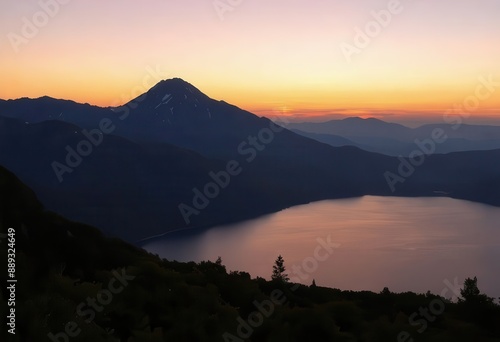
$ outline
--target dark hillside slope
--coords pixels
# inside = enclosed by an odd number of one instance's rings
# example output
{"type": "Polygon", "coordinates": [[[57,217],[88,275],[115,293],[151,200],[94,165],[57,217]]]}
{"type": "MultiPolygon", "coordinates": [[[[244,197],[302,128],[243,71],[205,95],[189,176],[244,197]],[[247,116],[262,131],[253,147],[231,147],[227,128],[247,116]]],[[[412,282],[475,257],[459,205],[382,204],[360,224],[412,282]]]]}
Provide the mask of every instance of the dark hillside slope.
{"type": "MultiPolygon", "coordinates": [[[[15,229],[16,259],[16,335],[8,333],[7,317],[10,313],[6,285],[0,289],[0,335],[3,341],[118,341],[124,342],[199,341],[284,341],[291,342],[314,341],[391,341],[406,336],[423,341],[498,341],[500,337],[500,311],[498,306],[487,302],[469,302],[454,304],[439,296],[408,293],[396,294],[386,291],[380,293],[343,291],[320,287],[269,282],[262,279],[252,279],[247,272],[228,272],[220,262],[182,263],[163,260],[118,240],[106,238],[95,228],[69,221],[53,213],[45,212],[33,193],[11,173],[0,166],[0,260],[7,260],[7,233],[15,229]],[[424,308],[437,308],[443,305],[446,310],[426,321],[417,313],[424,308]]],[[[2,284],[6,284],[6,272],[1,275],[2,284]]],[[[6,269],[6,262],[0,264],[6,269]]]]}

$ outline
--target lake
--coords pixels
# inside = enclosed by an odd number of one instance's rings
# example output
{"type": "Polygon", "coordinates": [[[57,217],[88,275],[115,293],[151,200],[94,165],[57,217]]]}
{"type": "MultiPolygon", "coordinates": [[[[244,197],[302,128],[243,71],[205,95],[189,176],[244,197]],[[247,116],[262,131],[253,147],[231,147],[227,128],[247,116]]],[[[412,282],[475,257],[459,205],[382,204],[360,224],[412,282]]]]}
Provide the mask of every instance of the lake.
{"type": "MultiPolygon", "coordinates": [[[[249,272],[253,277],[260,276],[270,280],[274,261],[280,253],[283,257],[289,274],[296,281],[309,286],[314,278],[317,285],[339,288],[345,290],[368,290],[379,292],[385,287],[395,292],[413,291],[422,293],[428,291],[438,294],[458,281],[461,287],[465,278],[477,276],[480,290],[489,296],[500,297],[500,275],[497,268],[500,258],[500,208],[471,202],[445,198],[409,198],[365,196],[361,198],[323,201],[298,206],[242,223],[216,227],[195,233],[191,231],[181,231],[168,234],[143,246],[147,250],[169,260],[189,261],[216,260],[219,255],[228,270],[239,270],[249,272]]],[[[448,291],[446,298],[456,298],[452,291],[448,291]]]]}

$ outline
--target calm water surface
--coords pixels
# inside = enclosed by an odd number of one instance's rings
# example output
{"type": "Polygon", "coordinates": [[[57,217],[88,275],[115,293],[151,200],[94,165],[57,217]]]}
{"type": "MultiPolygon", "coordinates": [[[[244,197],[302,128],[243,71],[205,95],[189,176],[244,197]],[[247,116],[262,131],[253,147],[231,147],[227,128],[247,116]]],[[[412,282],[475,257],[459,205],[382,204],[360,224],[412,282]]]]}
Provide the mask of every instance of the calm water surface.
{"type": "Polygon", "coordinates": [[[315,279],[318,285],[351,290],[365,290],[380,291],[386,286],[394,292],[408,291],[440,293],[446,287],[445,280],[453,283],[456,277],[461,285],[466,277],[478,276],[480,290],[491,296],[500,297],[500,275],[498,271],[500,258],[500,208],[470,202],[444,198],[404,198],[367,196],[355,199],[321,201],[305,205],[298,206],[256,219],[237,224],[217,227],[198,233],[184,231],[169,234],[144,246],[149,251],[171,260],[188,261],[215,260],[220,255],[228,270],[240,270],[269,279],[271,274],[274,260],[281,253],[290,274],[294,266],[303,267],[305,259],[310,260],[306,267],[314,267],[311,260],[318,245],[318,239],[330,237],[331,241],[339,245],[325,261],[320,261],[312,273],[303,272],[301,282],[308,285],[315,279]]]}

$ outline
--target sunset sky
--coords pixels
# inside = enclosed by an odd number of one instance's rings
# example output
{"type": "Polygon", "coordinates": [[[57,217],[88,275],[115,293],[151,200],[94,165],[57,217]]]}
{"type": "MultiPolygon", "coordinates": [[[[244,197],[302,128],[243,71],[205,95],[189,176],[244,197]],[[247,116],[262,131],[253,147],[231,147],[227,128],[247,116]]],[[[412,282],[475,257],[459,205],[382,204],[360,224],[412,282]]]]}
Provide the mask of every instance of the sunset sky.
{"type": "MultiPolygon", "coordinates": [[[[226,0],[119,0],[4,0],[0,4],[0,98],[39,97],[45,95],[105,106],[118,105],[162,79],[181,77],[215,99],[221,99],[261,115],[284,114],[303,119],[333,114],[374,116],[393,121],[411,121],[419,117],[436,120],[448,109],[474,95],[481,76],[500,82],[500,1],[496,0],[314,0],[226,0]],[[369,44],[348,59],[341,49],[349,44],[355,46],[356,29],[364,31],[368,25],[372,30],[369,44]],[[383,27],[375,23],[372,13],[394,7],[398,3],[397,9],[383,27]],[[217,11],[213,3],[231,8],[225,12],[217,11]]],[[[471,120],[489,117],[500,121],[500,86],[489,98],[481,101],[471,120]]]]}

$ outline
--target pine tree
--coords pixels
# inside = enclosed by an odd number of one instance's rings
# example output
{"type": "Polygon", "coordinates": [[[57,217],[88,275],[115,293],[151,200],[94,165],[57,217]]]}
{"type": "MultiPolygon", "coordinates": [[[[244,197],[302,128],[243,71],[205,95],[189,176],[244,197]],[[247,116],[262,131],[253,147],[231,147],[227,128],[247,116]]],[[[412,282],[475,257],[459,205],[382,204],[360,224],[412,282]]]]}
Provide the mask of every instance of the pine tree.
{"type": "Polygon", "coordinates": [[[480,304],[489,304],[494,303],[494,298],[489,297],[485,294],[481,293],[478,287],[478,282],[477,277],[472,278],[474,279],[470,278],[465,279],[464,283],[464,287],[460,291],[462,298],[459,298],[459,303],[480,304]]]}
{"type": "Polygon", "coordinates": [[[477,281],[477,277],[472,278],[474,279],[468,278],[464,281],[464,285],[463,289],[460,290],[461,295],[464,301],[469,301],[469,302],[477,300],[480,294],[480,290],[478,288],[477,281]]]}
{"type": "Polygon", "coordinates": [[[288,274],[285,273],[286,269],[284,265],[284,260],[280,254],[273,265],[273,272],[271,277],[273,281],[274,280],[275,280],[283,282],[288,282],[289,280],[288,274]]]}

